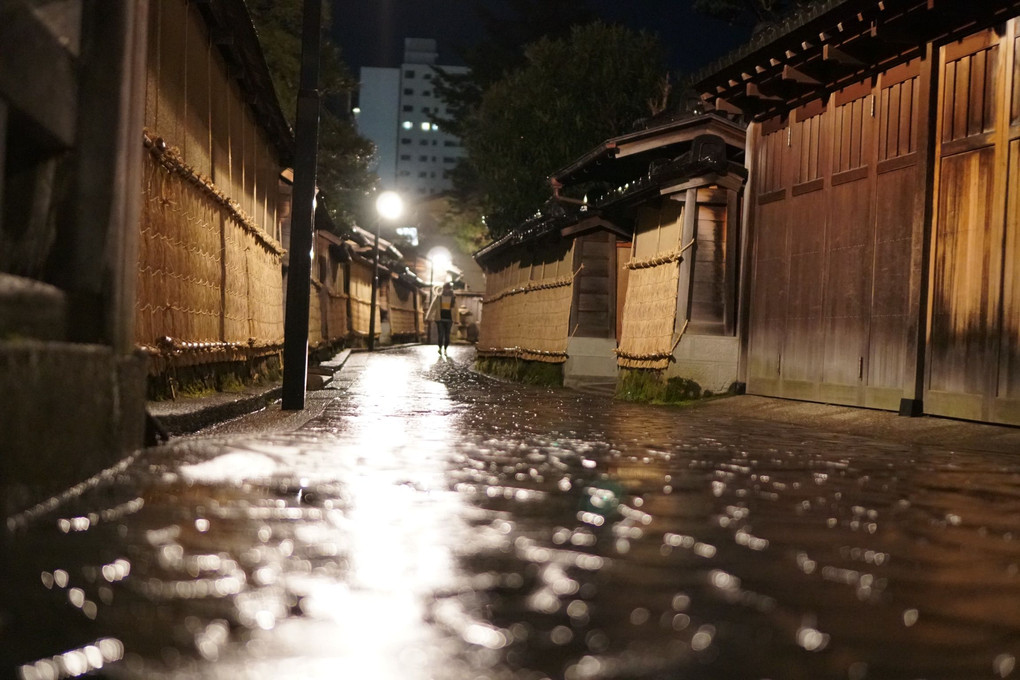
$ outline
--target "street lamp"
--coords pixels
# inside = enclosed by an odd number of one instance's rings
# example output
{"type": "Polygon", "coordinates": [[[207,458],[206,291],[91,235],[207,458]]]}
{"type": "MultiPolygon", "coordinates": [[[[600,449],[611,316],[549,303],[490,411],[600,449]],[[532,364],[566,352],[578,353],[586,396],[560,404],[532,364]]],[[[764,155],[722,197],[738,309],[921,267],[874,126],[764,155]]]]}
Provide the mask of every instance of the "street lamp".
{"type": "Polygon", "coordinates": [[[375,324],[378,284],[379,250],[380,230],[382,219],[391,221],[400,217],[403,212],[403,202],[398,193],[391,191],[383,191],[376,200],[376,208],[377,216],[375,224],[373,270],[370,305],[370,316],[368,340],[368,351],[375,351],[375,324]]]}

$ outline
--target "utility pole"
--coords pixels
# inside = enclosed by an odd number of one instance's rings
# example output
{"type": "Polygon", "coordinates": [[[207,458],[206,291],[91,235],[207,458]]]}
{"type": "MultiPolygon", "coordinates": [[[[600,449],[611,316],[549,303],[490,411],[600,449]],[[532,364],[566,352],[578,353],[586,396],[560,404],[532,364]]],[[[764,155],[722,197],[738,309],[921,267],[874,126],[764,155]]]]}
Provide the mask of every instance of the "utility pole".
{"type": "Polygon", "coordinates": [[[294,176],[285,321],[282,402],[283,410],[303,410],[307,377],[309,308],[310,304],[311,251],[313,246],[314,214],[319,116],[319,100],[318,83],[322,0],[304,0],[300,77],[296,115],[294,176]]]}

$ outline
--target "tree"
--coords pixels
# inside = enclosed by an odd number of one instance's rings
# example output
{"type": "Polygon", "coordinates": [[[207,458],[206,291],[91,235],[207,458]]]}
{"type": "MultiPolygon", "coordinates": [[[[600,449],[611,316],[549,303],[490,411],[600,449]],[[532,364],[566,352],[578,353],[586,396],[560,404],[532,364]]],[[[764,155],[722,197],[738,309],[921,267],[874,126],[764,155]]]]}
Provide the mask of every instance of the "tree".
{"type": "MultiPolygon", "coordinates": [[[[330,38],[330,3],[324,3],[321,40],[319,89],[321,98],[317,174],[317,184],[338,230],[357,222],[365,203],[364,196],[372,190],[377,180],[368,168],[375,152],[374,144],[359,135],[347,112],[350,94],[357,85],[341,58],[339,47],[330,38]]],[[[246,0],[258,33],[263,50],[284,114],[293,125],[296,109],[299,82],[303,0],[246,0]]]]}
{"type": "Polygon", "coordinates": [[[706,15],[734,23],[745,23],[752,26],[763,27],[775,22],[792,12],[807,6],[818,3],[825,0],[694,0],[693,5],[694,10],[706,15]]]}
{"type": "MultiPolygon", "coordinates": [[[[525,47],[543,38],[566,38],[574,26],[592,22],[595,17],[587,5],[587,0],[504,0],[497,15],[490,7],[491,3],[475,0],[475,6],[485,37],[475,45],[460,52],[460,57],[469,69],[467,73],[449,73],[438,67],[433,83],[435,94],[445,102],[448,114],[445,118],[436,116],[433,121],[452,134],[464,138],[466,125],[478,108],[486,91],[508,74],[526,65],[525,47]]],[[[482,207],[483,199],[480,180],[471,161],[460,161],[453,171],[452,208],[443,218],[439,229],[444,233],[454,235],[467,252],[477,249],[485,236],[482,207]]]]}
{"type": "Polygon", "coordinates": [[[486,90],[477,108],[464,120],[462,136],[468,162],[477,180],[474,190],[492,238],[499,238],[533,214],[549,198],[548,175],[604,140],[633,129],[634,122],[649,115],[648,102],[661,98],[662,82],[666,72],[664,51],[656,38],[623,27],[594,23],[574,28],[565,39],[542,39],[525,49],[526,66],[509,74],[486,90]]]}
{"type": "Polygon", "coordinates": [[[567,37],[574,26],[589,23],[596,19],[583,0],[505,0],[505,14],[496,14],[487,4],[476,0],[476,8],[485,38],[475,45],[461,51],[460,56],[469,69],[468,73],[451,73],[439,68],[433,82],[434,91],[447,105],[450,116],[434,120],[453,135],[461,136],[463,123],[480,102],[485,91],[509,72],[525,65],[524,47],[543,38],[567,37]]]}

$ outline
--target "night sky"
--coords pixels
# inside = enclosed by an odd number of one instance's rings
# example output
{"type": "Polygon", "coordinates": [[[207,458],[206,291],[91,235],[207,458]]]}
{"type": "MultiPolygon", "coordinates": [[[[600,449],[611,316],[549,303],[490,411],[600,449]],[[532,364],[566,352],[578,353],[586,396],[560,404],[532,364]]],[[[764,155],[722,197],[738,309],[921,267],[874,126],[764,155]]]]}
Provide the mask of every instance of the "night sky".
{"type": "MultiPolygon", "coordinates": [[[[441,64],[458,64],[457,48],[477,42],[481,33],[473,8],[474,0],[333,0],[334,32],[340,44],[343,56],[356,77],[361,66],[399,66],[405,37],[435,38],[438,42],[441,64]]],[[[747,28],[733,26],[695,14],[689,8],[691,0],[590,0],[589,5],[609,21],[618,21],[636,29],[644,29],[659,35],[668,52],[672,68],[688,74],[698,70],[746,42],[748,35],[747,28]]],[[[500,0],[487,0],[493,6],[500,7],[500,0]]]]}

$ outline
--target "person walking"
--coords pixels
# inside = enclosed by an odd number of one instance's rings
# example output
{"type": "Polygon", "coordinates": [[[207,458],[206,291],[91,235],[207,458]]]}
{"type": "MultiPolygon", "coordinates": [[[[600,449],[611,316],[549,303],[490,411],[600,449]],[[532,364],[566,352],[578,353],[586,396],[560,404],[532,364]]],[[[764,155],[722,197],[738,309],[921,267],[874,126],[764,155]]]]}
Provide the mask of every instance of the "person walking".
{"type": "Polygon", "coordinates": [[[446,354],[450,342],[454,310],[456,303],[452,283],[448,282],[443,285],[441,293],[434,299],[427,314],[427,319],[436,322],[438,339],[437,340],[439,354],[446,354]]]}

